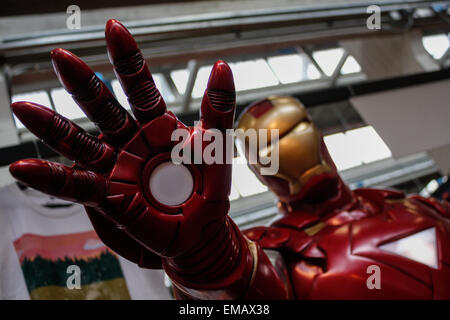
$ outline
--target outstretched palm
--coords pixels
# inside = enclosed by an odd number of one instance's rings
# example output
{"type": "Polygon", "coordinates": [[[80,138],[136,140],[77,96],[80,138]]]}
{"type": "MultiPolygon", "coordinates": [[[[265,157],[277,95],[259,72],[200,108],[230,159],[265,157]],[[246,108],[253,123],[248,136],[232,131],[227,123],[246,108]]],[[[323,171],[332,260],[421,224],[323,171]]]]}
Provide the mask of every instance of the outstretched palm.
{"type": "Polygon", "coordinates": [[[206,130],[216,128],[222,131],[233,126],[235,107],[235,92],[231,71],[225,62],[219,61],[214,65],[202,102],[200,123],[194,128],[188,128],[169,112],[155,84],[145,61],[134,40],[126,29],[116,19],[107,22],[106,35],[108,53],[116,74],[129,100],[135,119],[123,109],[114,97],[88,66],[72,53],[62,49],[52,50],[52,59],[55,70],[61,82],[90,120],[96,124],[101,132],[99,137],[91,136],[78,126],[50,109],[30,102],[17,102],[12,105],[13,111],[29,130],[59,153],[74,161],[74,166],[70,168],[56,163],[33,159],[17,161],[9,167],[12,175],[30,186],[55,196],[83,204],[98,234],[109,247],[130,260],[145,266],[155,267],[160,264],[159,256],[174,256],[190,250],[199,244],[206,233],[216,232],[222,226],[228,210],[228,198],[231,176],[231,166],[227,164],[207,164],[176,165],[171,162],[170,153],[177,141],[171,141],[172,132],[176,129],[186,130],[190,140],[194,140],[206,130]]]}

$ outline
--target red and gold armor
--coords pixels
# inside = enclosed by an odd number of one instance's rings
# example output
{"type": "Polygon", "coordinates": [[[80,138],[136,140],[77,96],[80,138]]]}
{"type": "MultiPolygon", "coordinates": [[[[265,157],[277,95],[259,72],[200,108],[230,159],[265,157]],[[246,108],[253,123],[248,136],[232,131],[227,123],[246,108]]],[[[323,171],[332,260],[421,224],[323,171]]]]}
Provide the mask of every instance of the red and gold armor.
{"type": "MultiPolygon", "coordinates": [[[[176,142],[170,138],[175,129],[185,130],[188,137],[186,145],[194,145],[209,129],[218,129],[223,134],[234,126],[235,92],[231,70],[225,62],[219,60],[213,67],[201,105],[200,122],[194,127],[186,127],[166,107],[137,44],[125,27],[115,20],[109,20],[106,27],[106,38],[109,58],[132,107],[134,118],[124,109],[89,67],[72,53],[62,49],[52,50],[52,63],[61,82],[90,120],[96,124],[102,133],[97,137],[91,136],[71,121],[43,106],[28,102],[17,102],[12,105],[13,112],[33,133],[58,152],[75,162],[72,167],[35,159],[21,160],[9,166],[12,175],[26,184],[49,194],[83,204],[99,236],[112,250],[145,268],[163,268],[172,280],[178,298],[201,299],[318,299],[342,298],[351,299],[450,299],[450,209],[448,203],[387,190],[362,189],[351,191],[340,178],[319,132],[299,101],[288,97],[271,97],[247,107],[237,123],[240,129],[278,129],[280,134],[276,141],[269,141],[269,149],[257,150],[258,156],[276,145],[279,149],[279,171],[270,176],[260,174],[261,163],[251,164],[252,171],[279,197],[280,216],[270,226],[250,229],[242,233],[228,216],[232,164],[202,163],[174,165],[169,155],[176,142]],[[406,257],[391,247],[396,242],[425,233],[430,240],[432,253],[429,263],[420,258],[414,260],[414,251],[406,257]],[[368,288],[369,267],[376,265],[380,271],[380,288],[368,288]]],[[[243,147],[247,143],[245,139],[237,142],[243,147]]],[[[201,143],[202,151],[209,143],[201,143]]]]}

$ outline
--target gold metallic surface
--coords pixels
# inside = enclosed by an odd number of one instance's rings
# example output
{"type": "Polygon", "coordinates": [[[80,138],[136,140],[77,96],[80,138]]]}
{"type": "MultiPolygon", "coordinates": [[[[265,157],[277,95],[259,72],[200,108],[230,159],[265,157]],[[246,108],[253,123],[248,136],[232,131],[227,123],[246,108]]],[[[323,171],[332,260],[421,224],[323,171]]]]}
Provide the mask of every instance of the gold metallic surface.
{"type": "Polygon", "coordinates": [[[270,142],[270,130],[278,128],[280,137],[290,130],[300,122],[307,119],[307,114],[303,105],[296,99],[289,97],[283,97],[273,96],[268,98],[274,107],[256,119],[250,113],[246,113],[239,119],[238,128],[245,130],[252,128],[257,130],[262,129],[268,129],[268,142],[270,142]]]}
{"type": "Polygon", "coordinates": [[[315,166],[321,163],[320,148],[320,134],[312,123],[301,122],[291,131],[278,141],[279,148],[280,174],[288,176],[292,178],[298,179],[302,173],[315,166]]]}
{"type": "Polygon", "coordinates": [[[323,222],[320,222],[304,230],[305,233],[309,236],[314,236],[316,234],[326,226],[327,225],[323,222]]]}
{"type": "Polygon", "coordinates": [[[258,250],[255,243],[246,238],[245,238],[250,252],[252,256],[253,260],[252,275],[251,273],[250,286],[248,287],[251,287],[254,281],[254,280],[258,266],[259,261],[258,260],[258,250]]]}
{"type": "MultiPolygon", "coordinates": [[[[238,123],[238,129],[246,130],[251,129],[279,129],[279,139],[271,142],[268,136],[268,146],[258,144],[258,160],[265,156],[270,158],[273,150],[278,146],[279,158],[279,168],[278,172],[275,176],[288,182],[290,195],[298,193],[301,189],[313,176],[331,171],[331,167],[323,161],[321,153],[321,146],[322,138],[320,133],[316,126],[311,122],[303,105],[297,100],[291,97],[284,97],[272,96],[267,99],[272,103],[273,107],[258,117],[254,117],[252,113],[247,111],[241,117],[238,123]]],[[[245,144],[247,161],[248,159],[248,139],[245,141],[238,136],[238,142],[242,148],[245,144]]],[[[258,163],[255,168],[260,169],[262,163],[258,163]]]]}
{"type": "Polygon", "coordinates": [[[309,180],[311,178],[314,176],[326,173],[331,171],[332,170],[330,166],[327,163],[323,162],[322,163],[304,172],[301,176],[299,180],[302,185],[306,184],[309,180]]]}

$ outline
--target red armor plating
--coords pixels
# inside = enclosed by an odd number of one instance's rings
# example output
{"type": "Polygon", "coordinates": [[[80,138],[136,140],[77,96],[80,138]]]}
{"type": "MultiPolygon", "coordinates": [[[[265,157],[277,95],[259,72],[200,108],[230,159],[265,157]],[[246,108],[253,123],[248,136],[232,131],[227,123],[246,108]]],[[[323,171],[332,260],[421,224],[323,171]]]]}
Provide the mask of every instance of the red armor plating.
{"type": "Polygon", "coordinates": [[[448,211],[441,211],[426,199],[416,196],[405,197],[402,193],[384,190],[359,189],[353,192],[353,201],[344,207],[339,207],[322,216],[299,210],[295,212],[283,212],[283,217],[277,220],[269,227],[254,228],[245,232],[248,238],[258,242],[264,249],[274,249],[282,252],[289,271],[295,297],[299,299],[450,299],[450,247],[448,211]],[[438,254],[438,265],[436,269],[393,253],[380,249],[380,245],[404,238],[430,228],[435,228],[438,254]],[[380,267],[381,289],[368,289],[366,282],[369,275],[366,268],[372,264],[380,267]],[[308,234],[308,229],[316,225],[318,231],[314,235],[308,234]]]}
{"type": "Polygon", "coordinates": [[[13,111],[33,133],[61,154],[76,162],[72,168],[55,163],[33,159],[19,161],[11,165],[10,171],[16,178],[37,189],[62,198],[84,204],[89,217],[102,240],[115,251],[134,262],[146,267],[161,267],[161,256],[168,273],[181,283],[194,283],[205,289],[213,281],[221,281],[212,288],[235,287],[240,290],[242,283],[248,286],[253,263],[244,237],[227,217],[229,206],[228,197],[231,185],[231,164],[205,164],[187,165],[194,181],[194,187],[189,198],[182,205],[168,206],[157,201],[150,191],[149,184],[150,176],[157,165],[170,160],[170,152],[177,141],[171,141],[172,132],[176,129],[186,130],[189,136],[186,143],[191,144],[210,128],[217,128],[223,131],[234,126],[235,92],[231,70],[225,62],[219,60],[213,67],[201,107],[201,120],[198,126],[190,129],[180,122],[173,113],[167,111],[164,101],[155,85],[149,70],[134,40],[126,29],[118,21],[110,20],[105,28],[109,56],[130,103],[136,120],[127,113],[89,67],[73,54],[63,49],[52,50],[52,61],[58,77],[63,85],[86,114],[102,132],[99,137],[93,137],[69,120],[47,108],[30,102],[17,102],[12,105],[13,111]],[[241,278],[241,273],[249,274],[241,278]]]}
{"type": "MultiPolygon", "coordinates": [[[[13,176],[32,187],[56,196],[83,204],[100,238],[119,254],[143,267],[154,268],[163,267],[174,282],[176,294],[180,298],[209,299],[286,299],[290,298],[309,299],[345,298],[358,299],[450,299],[450,209],[447,203],[415,196],[405,197],[401,192],[361,189],[351,192],[334,172],[312,178],[297,197],[282,197],[279,205],[282,216],[269,227],[254,228],[245,232],[246,238],[228,217],[231,168],[229,164],[204,164],[186,165],[194,181],[191,196],[181,205],[168,206],[156,200],[149,187],[149,179],[156,166],[170,160],[170,151],[176,142],[170,140],[174,129],[185,129],[189,134],[188,144],[199,138],[207,129],[216,128],[222,131],[233,126],[235,103],[235,91],[231,71],[226,63],[219,61],[214,66],[202,101],[200,124],[193,128],[186,127],[166,107],[135,41],[124,27],[115,20],[109,20],[106,29],[108,54],[117,76],[127,96],[136,120],[127,113],[89,67],[72,53],[59,48],[52,52],[53,65],[60,81],[89,118],[102,132],[99,137],[93,137],[69,120],[49,109],[29,102],[17,102],[12,105],[13,112],[36,135],[61,154],[76,162],[72,168],[42,160],[21,160],[11,165],[10,170],[13,176]],[[385,250],[379,246],[431,228],[435,228],[438,263],[436,269],[385,250]],[[378,265],[381,271],[381,289],[369,289],[366,284],[369,265],[378,265]],[[278,251],[281,255],[273,266],[262,249],[278,251]]],[[[266,182],[283,191],[286,187],[279,180],[268,178],[266,182]]],[[[322,151],[327,163],[334,166],[323,144],[322,151]]]]}

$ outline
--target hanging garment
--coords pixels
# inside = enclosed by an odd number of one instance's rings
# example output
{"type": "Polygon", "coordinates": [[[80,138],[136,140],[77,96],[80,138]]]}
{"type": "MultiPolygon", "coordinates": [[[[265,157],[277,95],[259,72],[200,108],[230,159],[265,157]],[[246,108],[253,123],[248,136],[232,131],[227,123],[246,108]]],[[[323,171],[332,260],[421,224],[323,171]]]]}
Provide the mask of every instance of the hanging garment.
{"type": "Polygon", "coordinates": [[[164,271],[143,269],[119,256],[104,245],[95,232],[82,206],[51,197],[30,188],[21,188],[15,183],[0,188],[0,299],[168,299],[172,298],[169,289],[164,283],[164,271]]]}

